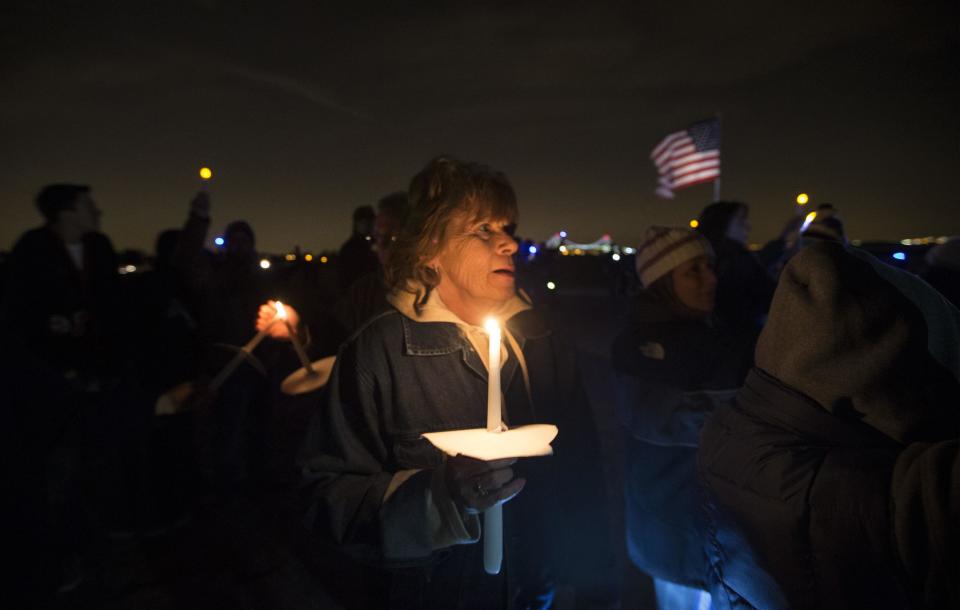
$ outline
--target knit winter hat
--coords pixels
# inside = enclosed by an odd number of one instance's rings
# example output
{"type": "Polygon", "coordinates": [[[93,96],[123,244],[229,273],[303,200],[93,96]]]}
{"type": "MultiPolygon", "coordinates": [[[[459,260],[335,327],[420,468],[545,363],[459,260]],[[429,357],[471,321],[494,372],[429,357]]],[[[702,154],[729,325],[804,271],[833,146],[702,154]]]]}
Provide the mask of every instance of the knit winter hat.
{"type": "Polygon", "coordinates": [[[636,255],[636,270],[642,284],[646,288],[684,262],[699,256],[714,257],[713,250],[706,238],[691,229],[676,227],[651,226],[646,232],[643,242],[638,248],[636,255]]]}
{"type": "Polygon", "coordinates": [[[857,258],[838,242],[815,240],[790,260],[781,276],[766,325],[757,344],[755,361],[758,367],[818,402],[827,411],[842,418],[858,420],[900,442],[954,438],[960,433],[960,412],[955,405],[960,386],[952,374],[932,357],[928,347],[926,320],[919,309],[867,263],[857,258]]]}

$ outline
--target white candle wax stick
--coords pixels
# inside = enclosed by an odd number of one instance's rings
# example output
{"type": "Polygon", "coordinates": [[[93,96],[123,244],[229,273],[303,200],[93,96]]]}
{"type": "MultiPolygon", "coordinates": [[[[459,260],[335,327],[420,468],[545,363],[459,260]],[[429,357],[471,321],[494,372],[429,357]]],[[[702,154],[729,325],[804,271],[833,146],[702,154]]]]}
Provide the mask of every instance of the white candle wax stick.
{"type": "Polygon", "coordinates": [[[484,324],[489,337],[488,370],[487,424],[486,428],[490,432],[500,432],[502,419],[500,376],[501,348],[501,340],[500,327],[494,319],[488,319],[484,324]]]}
{"type": "Polygon", "coordinates": [[[484,514],[483,543],[483,559],[485,572],[492,575],[500,574],[503,555],[503,535],[502,504],[497,504],[487,510],[484,514]]]}
{"type": "Polygon", "coordinates": [[[291,341],[303,368],[307,369],[308,372],[312,374],[314,371],[308,358],[304,348],[300,341],[298,336],[288,319],[284,319],[291,341]]]}
{"type": "Polygon", "coordinates": [[[222,384],[236,369],[267,335],[268,330],[276,320],[276,318],[263,329],[259,332],[246,344],[239,351],[218,373],[211,381],[208,387],[213,390],[218,389],[222,384]]]}

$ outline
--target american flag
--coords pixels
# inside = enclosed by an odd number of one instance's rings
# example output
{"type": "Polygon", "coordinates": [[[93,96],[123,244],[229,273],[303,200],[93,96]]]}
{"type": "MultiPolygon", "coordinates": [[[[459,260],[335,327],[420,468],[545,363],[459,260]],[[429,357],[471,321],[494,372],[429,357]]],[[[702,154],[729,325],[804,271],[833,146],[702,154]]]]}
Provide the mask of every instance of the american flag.
{"type": "Polygon", "coordinates": [[[652,151],[651,158],[657,168],[659,175],[657,194],[665,198],[674,198],[674,190],[717,179],[720,175],[720,119],[714,118],[697,122],[682,130],[666,136],[652,151]]]}

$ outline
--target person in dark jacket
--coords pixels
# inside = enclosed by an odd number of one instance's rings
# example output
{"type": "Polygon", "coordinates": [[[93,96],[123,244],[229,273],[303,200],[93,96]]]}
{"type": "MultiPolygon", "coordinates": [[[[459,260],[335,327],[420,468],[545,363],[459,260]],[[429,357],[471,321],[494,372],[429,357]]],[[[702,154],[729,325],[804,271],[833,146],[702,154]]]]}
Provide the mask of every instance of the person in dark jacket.
{"type": "Polygon", "coordinates": [[[804,218],[797,217],[790,220],[779,237],[766,244],[759,252],[752,252],[748,248],[751,227],[748,217],[749,209],[746,204],[735,201],[720,201],[708,205],[701,213],[698,219],[697,231],[709,240],[716,256],[716,272],[718,280],[716,311],[717,317],[730,327],[748,329],[759,332],[767,314],[776,285],[776,278],[780,268],[796,246],[797,238],[796,234],[804,218]]]}
{"type": "MultiPolygon", "coordinates": [[[[784,269],[766,326],[757,344],[756,363],[734,405],[719,410],[704,424],[697,465],[709,491],[709,553],[715,578],[714,599],[719,607],[786,608],[954,608],[960,606],[960,423],[960,386],[951,354],[930,343],[927,329],[959,314],[942,299],[936,299],[939,311],[900,291],[896,279],[837,242],[819,241],[806,246],[784,269]]],[[[956,353],[958,334],[954,333],[951,352],[956,353]]]]}
{"type": "Polygon", "coordinates": [[[354,210],[352,219],[352,233],[349,239],[343,243],[339,251],[337,261],[341,291],[345,291],[357,279],[377,270],[377,257],[373,250],[373,227],[375,215],[373,208],[368,205],[358,207],[354,210]]]}
{"type": "Polygon", "coordinates": [[[411,217],[390,258],[391,309],[370,321],[342,346],[331,378],[328,403],[318,408],[304,451],[303,469],[310,496],[306,525],[322,540],[328,539],[357,560],[381,567],[377,577],[385,595],[371,607],[433,608],[549,608],[558,581],[578,584],[578,595],[588,596],[591,575],[598,590],[611,574],[612,549],[605,545],[604,495],[595,429],[570,350],[515,291],[512,257],[518,247],[510,233],[517,214],[515,194],[503,174],[477,164],[440,157],[411,180],[411,217]],[[484,462],[460,456],[448,458],[420,436],[426,432],[486,426],[487,339],[480,325],[488,314],[498,317],[506,330],[502,376],[506,424],[555,423],[560,429],[552,457],[484,462]],[[497,576],[484,573],[480,544],[480,514],[492,506],[509,501],[504,511],[504,565],[497,576]]]}
{"type": "Polygon", "coordinates": [[[81,558],[90,540],[90,517],[95,505],[83,485],[87,451],[107,393],[118,379],[117,321],[123,310],[118,304],[116,255],[109,239],[99,231],[100,211],[92,198],[89,185],[55,184],[42,188],[35,203],[46,223],[23,234],[13,249],[9,265],[9,278],[0,308],[0,368],[4,390],[4,453],[10,492],[5,496],[12,505],[7,515],[15,515],[11,544],[18,559],[13,567],[16,585],[30,593],[72,590],[82,580],[81,558]]]}
{"type": "Polygon", "coordinates": [[[709,603],[706,562],[702,544],[706,534],[700,518],[700,495],[695,474],[695,456],[700,428],[707,415],[718,405],[733,398],[752,363],[753,334],[735,334],[712,321],[716,285],[712,250],[707,239],[687,228],[651,227],[637,252],[636,267],[644,289],[638,296],[631,323],[613,343],[613,362],[617,372],[620,417],[627,430],[625,486],[627,547],[632,562],[654,578],[659,608],[667,609],[700,608],[709,603]]]}
{"type": "Polygon", "coordinates": [[[937,245],[930,249],[925,257],[927,266],[922,275],[925,280],[956,306],[960,307],[960,236],[952,236],[946,242],[937,245]]]}

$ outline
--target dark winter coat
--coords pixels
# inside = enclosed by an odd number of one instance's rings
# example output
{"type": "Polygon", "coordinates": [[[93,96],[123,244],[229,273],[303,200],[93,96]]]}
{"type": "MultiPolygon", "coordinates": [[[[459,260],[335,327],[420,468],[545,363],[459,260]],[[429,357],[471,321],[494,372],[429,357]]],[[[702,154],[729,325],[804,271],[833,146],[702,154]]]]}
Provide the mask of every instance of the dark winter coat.
{"type": "Polygon", "coordinates": [[[657,578],[704,589],[706,570],[702,542],[705,536],[699,516],[700,496],[695,474],[695,454],[702,422],[713,409],[734,396],[752,362],[753,335],[736,335],[701,318],[682,317],[647,293],[640,293],[631,324],[614,341],[612,354],[617,376],[620,418],[628,433],[625,442],[625,498],[627,545],[631,560],[641,569],[657,578]]]}
{"type": "Polygon", "coordinates": [[[943,608],[960,606],[960,420],[960,384],[927,350],[927,326],[919,310],[869,265],[838,245],[824,242],[807,247],[785,268],[768,321],[757,347],[756,366],[733,406],[720,409],[704,424],[698,458],[699,469],[708,490],[709,539],[714,600],[718,607],[795,608],[943,608]]]}
{"type": "Polygon", "coordinates": [[[517,360],[511,352],[502,372],[505,420],[511,427],[531,423],[555,423],[560,429],[552,457],[521,460],[513,468],[529,481],[521,494],[504,506],[504,567],[500,576],[487,576],[482,569],[482,544],[461,544],[433,552],[427,514],[433,470],[442,464],[445,456],[420,436],[425,432],[486,426],[487,372],[479,356],[454,323],[413,321],[393,309],[375,318],[342,346],[330,383],[329,403],[320,407],[310,428],[302,462],[310,499],[307,526],[319,535],[331,539],[358,560],[391,569],[380,576],[389,581],[387,606],[410,608],[498,608],[549,600],[556,580],[578,572],[578,585],[594,575],[593,584],[611,579],[610,547],[605,544],[604,496],[595,429],[570,351],[533,311],[520,312],[506,323],[519,342],[529,368],[531,404],[517,360]],[[396,472],[418,469],[391,497],[393,512],[382,511],[382,499],[396,472]]]}

